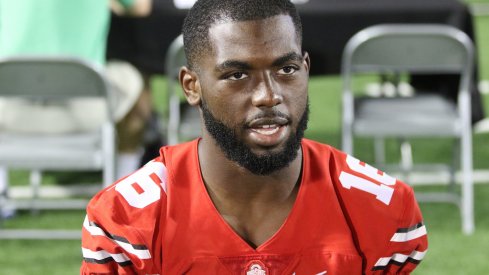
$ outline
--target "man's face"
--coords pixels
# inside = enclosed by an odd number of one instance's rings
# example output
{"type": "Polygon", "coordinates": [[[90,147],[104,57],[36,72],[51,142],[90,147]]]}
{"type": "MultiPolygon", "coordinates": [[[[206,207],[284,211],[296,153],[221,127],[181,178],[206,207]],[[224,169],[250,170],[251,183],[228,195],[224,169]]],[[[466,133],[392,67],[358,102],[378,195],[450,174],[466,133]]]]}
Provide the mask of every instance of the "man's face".
{"type": "Polygon", "coordinates": [[[227,157],[256,174],[269,174],[286,166],[296,158],[300,145],[300,141],[307,126],[307,90],[309,63],[307,54],[303,55],[291,18],[283,14],[262,20],[218,23],[209,29],[209,36],[212,49],[209,53],[204,53],[198,63],[198,76],[200,87],[200,103],[206,130],[224,152],[227,157]]]}

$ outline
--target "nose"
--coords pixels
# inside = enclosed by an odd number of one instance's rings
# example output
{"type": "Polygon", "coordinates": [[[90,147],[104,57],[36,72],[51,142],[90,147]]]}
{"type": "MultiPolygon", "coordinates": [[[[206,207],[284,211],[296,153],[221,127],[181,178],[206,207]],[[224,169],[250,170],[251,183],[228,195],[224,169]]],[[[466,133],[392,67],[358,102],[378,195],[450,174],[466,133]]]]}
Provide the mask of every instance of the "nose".
{"type": "Polygon", "coordinates": [[[280,91],[279,85],[275,82],[272,76],[266,74],[260,79],[259,79],[252,97],[252,104],[257,107],[273,107],[277,105],[282,103],[283,99],[282,93],[280,91]]]}

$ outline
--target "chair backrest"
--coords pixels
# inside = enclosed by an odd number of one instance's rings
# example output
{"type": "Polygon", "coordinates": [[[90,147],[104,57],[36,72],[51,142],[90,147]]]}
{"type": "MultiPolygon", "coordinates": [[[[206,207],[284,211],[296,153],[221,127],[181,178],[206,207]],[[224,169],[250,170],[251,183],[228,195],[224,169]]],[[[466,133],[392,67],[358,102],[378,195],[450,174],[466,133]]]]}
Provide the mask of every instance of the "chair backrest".
{"type": "Polygon", "coordinates": [[[11,57],[0,60],[0,96],[11,96],[47,100],[63,100],[74,97],[107,97],[108,86],[99,68],[82,60],[69,57],[50,57],[25,56],[21,57],[11,57]]]}
{"type": "MultiPolygon", "coordinates": [[[[472,73],[474,61],[474,47],[469,37],[463,32],[451,26],[436,24],[383,24],[369,27],[355,34],[348,42],[343,53],[342,62],[342,75],[344,79],[348,80],[354,72],[363,72],[399,73],[406,72],[422,74],[423,73],[457,73],[462,75],[460,87],[468,87],[472,73]]],[[[347,80],[345,89],[350,90],[349,84],[347,80]]]]}
{"type": "Polygon", "coordinates": [[[74,133],[54,133],[40,137],[38,133],[19,133],[6,131],[2,132],[0,160],[4,166],[26,169],[42,170],[46,169],[53,170],[103,170],[104,184],[106,186],[115,181],[115,152],[116,138],[114,122],[111,108],[113,104],[108,83],[103,74],[100,67],[77,58],[64,56],[23,56],[0,59],[0,97],[20,97],[30,100],[42,102],[65,101],[73,98],[102,98],[106,104],[107,120],[102,123],[98,131],[82,131],[74,133]],[[26,150],[26,144],[32,147],[26,150]],[[41,163],[39,159],[45,160],[41,163]]]}
{"type": "Polygon", "coordinates": [[[179,36],[175,38],[168,48],[165,59],[165,72],[168,77],[172,76],[172,79],[176,79],[178,77],[179,73],[181,67],[186,65],[186,57],[184,51],[183,35],[179,35],[179,36]]]}
{"type": "Polygon", "coordinates": [[[176,144],[180,141],[179,133],[181,121],[180,112],[180,96],[177,92],[177,88],[179,85],[178,79],[180,68],[186,65],[187,61],[184,51],[183,35],[179,35],[170,45],[166,54],[165,65],[165,70],[167,77],[168,108],[167,141],[169,145],[176,144]]]}
{"type": "Polygon", "coordinates": [[[343,102],[343,109],[344,123],[350,124],[353,118],[353,105],[352,82],[353,74],[360,73],[399,74],[403,73],[432,74],[455,73],[461,75],[458,93],[459,111],[461,116],[470,115],[470,89],[474,60],[474,47],[470,38],[463,32],[451,26],[438,24],[382,24],[368,27],[355,34],[346,44],[342,58],[343,102]],[[468,99],[469,105],[465,103],[468,99]]]}
{"type": "Polygon", "coordinates": [[[352,142],[350,133],[353,125],[355,112],[353,86],[354,74],[372,73],[380,75],[425,74],[459,74],[460,78],[457,97],[457,109],[464,131],[470,131],[470,118],[471,114],[470,95],[470,89],[474,64],[474,47],[469,37],[463,32],[451,26],[436,24],[382,24],[368,27],[355,34],[347,43],[343,52],[341,73],[343,85],[342,100],[343,150],[350,152],[352,142]]]}

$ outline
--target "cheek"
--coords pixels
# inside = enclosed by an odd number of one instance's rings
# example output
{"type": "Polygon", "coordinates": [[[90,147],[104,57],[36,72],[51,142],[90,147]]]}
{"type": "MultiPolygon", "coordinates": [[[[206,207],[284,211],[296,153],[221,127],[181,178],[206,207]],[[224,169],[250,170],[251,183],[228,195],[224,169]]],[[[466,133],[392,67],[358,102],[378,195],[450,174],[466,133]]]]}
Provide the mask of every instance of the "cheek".
{"type": "Polygon", "coordinates": [[[304,109],[307,103],[308,99],[308,89],[307,82],[305,82],[301,81],[295,85],[286,87],[284,87],[284,91],[288,91],[287,92],[284,99],[287,101],[289,106],[295,107],[300,110],[304,109]]]}
{"type": "Polygon", "coordinates": [[[303,98],[297,100],[295,106],[294,105],[295,122],[297,122],[297,124],[302,117],[307,108],[307,96],[305,99],[303,98]]]}
{"type": "Polygon", "coordinates": [[[289,101],[290,101],[292,105],[306,105],[304,104],[308,101],[307,100],[308,95],[307,90],[296,90],[289,94],[289,101]]]}
{"type": "Polygon", "coordinates": [[[296,90],[295,92],[291,93],[288,99],[288,104],[291,115],[293,115],[295,123],[298,123],[302,116],[306,110],[308,103],[308,94],[307,87],[305,88],[300,89],[302,90],[296,90]]]}
{"type": "Polygon", "coordinates": [[[219,117],[223,120],[228,120],[237,121],[250,106],[251,102],[250,94],[245,92],[241,87],[229,87],[229,85],[216,85],[216,89],[212,91],[212,94],[208,94],[206,98],[212,101],[212,107],[217,110],[220,110],[221,115],[223,115],[219,117]]]}
{"type": "Polygon", "coordinates": [[[218,120],[228,127],[233,128],[237,127],[238,124],[242,122],[243,119],[241,119],[242,107],[235,98],[220,94],[216,94],[211,96],[204,96],[204,100],[213,116],[218,120]]]}

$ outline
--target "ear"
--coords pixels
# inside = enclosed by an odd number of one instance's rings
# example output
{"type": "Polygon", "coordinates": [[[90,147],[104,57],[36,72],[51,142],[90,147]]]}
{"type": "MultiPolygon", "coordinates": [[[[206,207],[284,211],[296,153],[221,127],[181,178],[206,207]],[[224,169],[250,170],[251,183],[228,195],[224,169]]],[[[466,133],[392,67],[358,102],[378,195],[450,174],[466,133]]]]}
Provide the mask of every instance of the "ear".
{"type": "Polygon", "coordinates": [[[307,72],[309,73],[310,69],[310,58],[308,52],[304,51],[303,55],[304,59],[304,67],[305,67],[307,72]]]}
{"type": "Polygon", "coordinates": [[[201,95],[200,82],[196,73],[188,68],[186,67],[181,67],[179,74],[179,80],[184,93],[188,103],[193,106],[199,105],[201,101],[201,95]]]}

